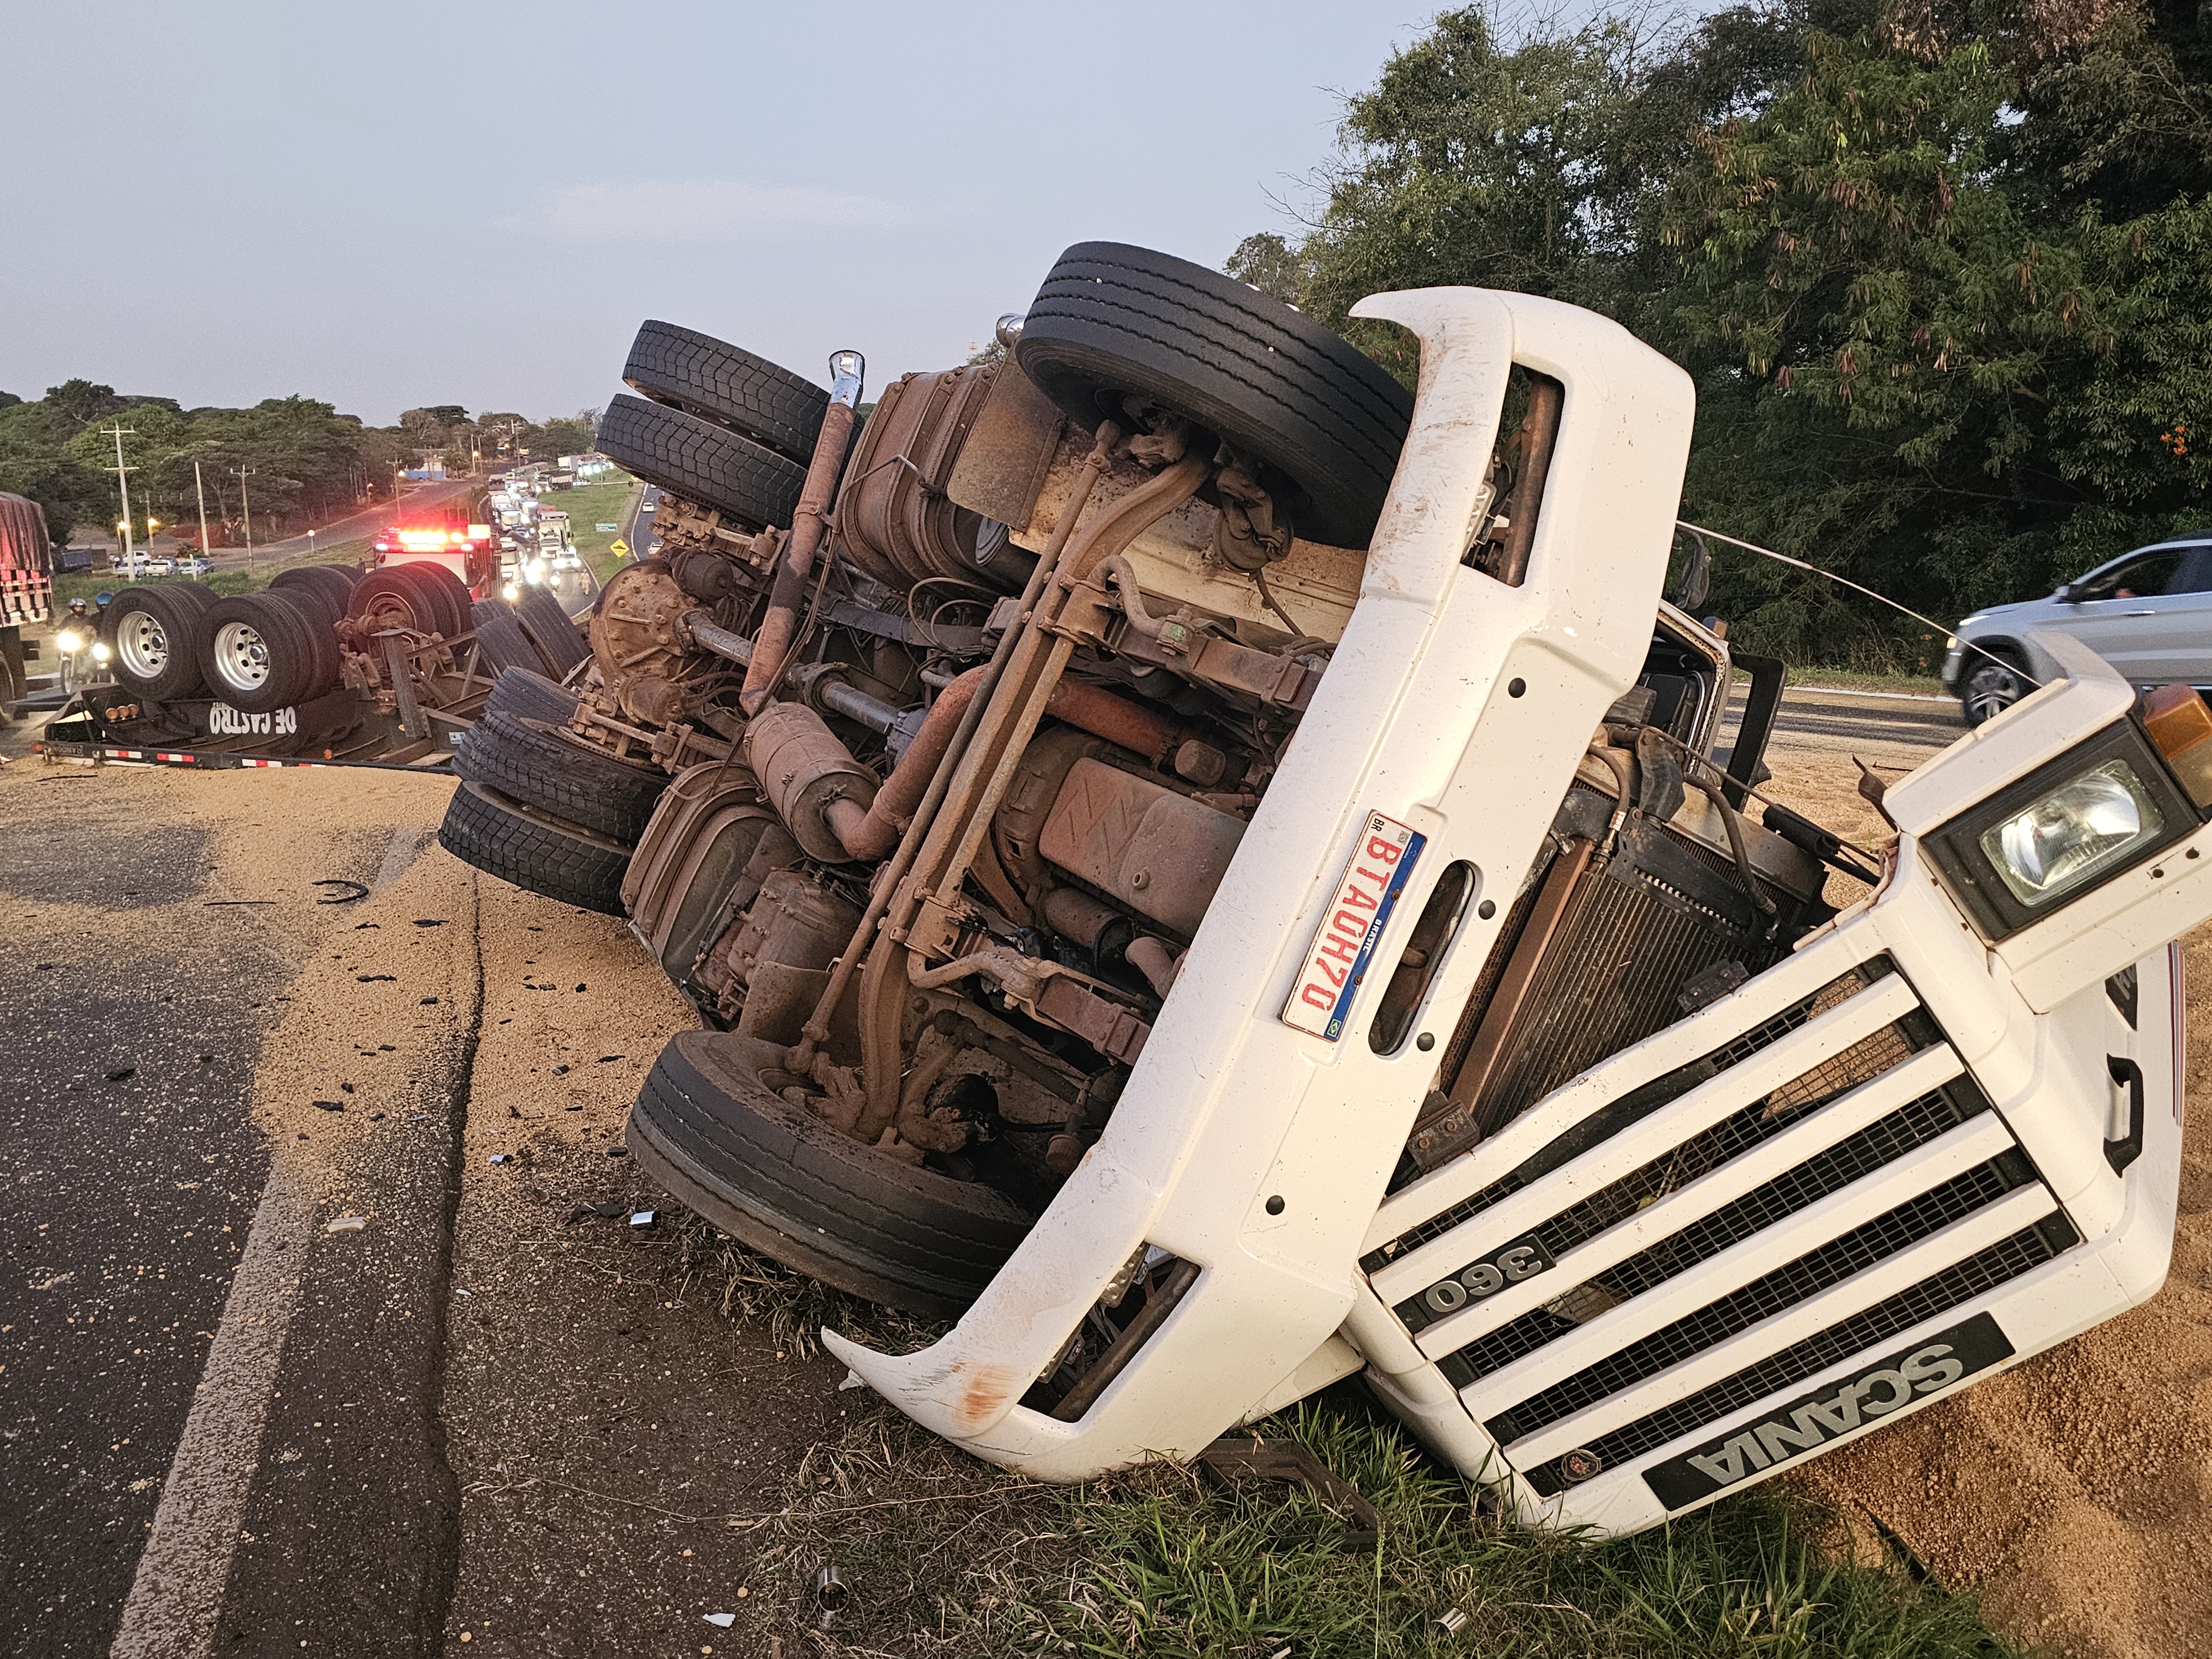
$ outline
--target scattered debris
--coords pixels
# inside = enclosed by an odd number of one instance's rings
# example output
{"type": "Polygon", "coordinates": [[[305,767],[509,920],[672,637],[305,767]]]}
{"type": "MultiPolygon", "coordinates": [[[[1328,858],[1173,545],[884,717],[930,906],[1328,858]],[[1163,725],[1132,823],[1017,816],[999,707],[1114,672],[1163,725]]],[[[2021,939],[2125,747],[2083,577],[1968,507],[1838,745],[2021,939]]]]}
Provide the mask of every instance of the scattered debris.
{"type": "Polygon", "coordinates": [[[340,1091],[349,1095],[355,1092],[355,1086],[350,1082],[342,1081],[339,1085],[340,1091]]]}
{"type": "Polygon", "coordinates": [[[552,1069],[552,1074],[557,1076],[565,1075],[571,1069],[567,1064],[556,1066],[552,1069]]]}
{"type": "Polygon", "coordinates": [[[617,1218],[629,1212],[630,1206],[627,1201],[620,1200],[611,1200],[595,1203],[579,1202],[572,1206],[565,1218],[566,1224],[573,1224],[587,1217],[597,1217],[604,1218],[617,1218]]]}
{"type": "Polygon", "coordinates": [[[365,974],[355,975],[359,982],[396,981],[397,975],[389,974],[365,974]]]}
{"type": "Polygon", "coordinates": [[[622,1146],[612,1146],[606,1149],[608,1157],[617,1158],[625,1158],[629,1157],[629,1148],[622,1146]]]}
{"type": "Polygon", "coordinates": [[[334,1218],[325,1224],[326,1235],[363,1231],[368,1224],[368,1217],[359,1214],[346,1214],[334,1218]]]}
{"type": "Polygon", "coordinates": [[[848,1369],[845,1376],[838,1385],[839,1391],[847,1391],[854,1389],[864,1389],[867,1386],[865,1381],[857,1371],[848,1369]]]}
{"type": "Polygon", "coordinates": [[[125,1066],[106,1071],[105,1074],[106,1079],[110,1082],[118,1082],[128,1079],[135,1074],[136,1066],[125,1066]]]}
{"type": "Polygon", "coordinates": [[[836,1563],[825,1564],[817,1575],[813,1587],[816,1602],[820,1610],[819,1628],[828,1631],[848,1601],[849,1593],[836,1563]]]}
{"type": "Polygon", "coordinates": [[[445,919],[414,919],[413,925],[419,928],[433,928],[445,925],[445,919]]]}
{"type": "Polygon", "coordinates": [[[703,1616],[705,1622],[721,1629],[728,1629],[734,1624],[736,1616],[732,1612],[709,1613],[703,1616]]]}
{"type": "Polygon", "coordinates": [[[1293,1443],[1264,1441],[1241,1434],[1219,1437],[1199,1455],[1198,1461],[1207,1474],[1231,1485],[1241,1475],[1303,1484],[1354,1523],[1347,1527],[1340,1547],[1346,1553],[1365,1553],[1376,1548],[1382,1525],[1382,1514],[1352,1485],[1333,1474],[1310,1450],[1293,1443]]]}
{"type": "Polygon", "coordinates": [[[419,1006],[438,1006],[440,999],[435,996],[423,997],[420,1000],[419,1006]]]}
{"type": "Polygon", "coordinates": [[[276,904],[277,901],[265,900],[223,899],[202,902],[204,908],[266,906],[276,904]]]}
{"type": "Polygon", "coordinates": [[[610,1063],[625,1059],[627,1055],[621,1054],[599,1055],[598,1063],[610,1063]]]}
{"type": "Polygon", "coordinates": [[[312,886],[325,888],[343,888],[352,890],[336,897],[319,898],[316,902],[321,905],[334,905],[348,903],[365,899],[369,896],[370,889],[362,883],[341,878],[326,878],[311,882],[312,886]]]}
{"type": "Polygon", "coordinates": [[[576,993],[580,994],[586,992],[587,988],[586,982],[578,982],[574,988],[576,993]]]}
{"type": "Polygon", "coordinates": [[[657,1211],[651,1209],[641,1209],[629,1212],[629,1225],[634,1231],[649,1230],[657,1224],[657,1211]]]}
{"type": "Polygon", "coordinates": [[[1454,1607],[1448,1609],[1438,1617],[1437,1623],[1446,1636],[1457,1636],[1470,1623],[1470,1616],[1460,1607],[1454,1607]]]}
{"type": "Polygon", "coordinates": [[[503,1165],[514,1161],[512,1154],[502,1152],[490,1155],[487,1162],[493,1166],[503,1165]]]}
{"type": "Polygon", "coordinates": [[[347,1109],[342,1102],[316,1099],[311,1102],[312,1105],[318,1109],[334,1113],[342,1112],[347,1109]]]}

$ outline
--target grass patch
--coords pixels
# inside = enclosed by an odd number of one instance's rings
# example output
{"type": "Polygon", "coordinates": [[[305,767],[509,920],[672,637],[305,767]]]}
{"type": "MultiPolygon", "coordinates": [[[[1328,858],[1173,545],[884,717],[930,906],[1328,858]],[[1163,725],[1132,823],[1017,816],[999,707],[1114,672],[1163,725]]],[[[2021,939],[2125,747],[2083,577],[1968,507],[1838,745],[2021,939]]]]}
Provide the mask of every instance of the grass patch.
{"type": "MultiPolygon", "coordinates": [[[[606,481],[579,485],[569,490],[548,492],[538,498],[542,507],[568,512],[572,541],[599,581],[603,583],[627,561],[610,552],[611,544],[629,533],[630,511],[640,492],[640,485],[627,475],[617,473],[606,481]],[[601,532],[595,527],[601,522],[618,525],[618,532],[601,532]]],[[[632,547],[632,553],[641,553],[641,549],[632,547]]]]}
{"type": "MultiPolygon", "coordinates": [[[[1189,1467],[1155,1464],[1068,1489],[1043,1486],[974,1461],[857,1390],[852,1430],[808,1454],[781,1505],[739,1524],[758,1539],[751,1583],[729,1650],[763,1651],[780,1635],[787,1651],[912,1655],[915,1659],[1058,1654],[1239,1659],[1412,1659],[1413,1655],[1559,1659],[1850,1655],[1855,1659],[1958,1659],[2019,1652],[1982,1625],[1973,1602],[1894,1570],[1854,1565],[1830,1547],[1841,1528],[1792,1489],[1765,1487],[1638,1537],[1601,1545],[1529,1531],[1502,1518],[1477,1490],[1424,1455],[1397,1424],[1346,1385],[1259,1425],[1263,1434],[1297,1440],[1363,1492],[1385,1517],[1381,1543],[1370,1552],[1342,1553],[1345,1523],[1315,1494],[1278,1482],[1221,1486],[1189,1467]],[[832,1561],[852,1591],[852,1607],[826,1638],[812,1629],[811,1582],[832,1561]],[[1469,1621],[1456,1636],[1437,1622],[1452,1607],[1469,1621]]],[[[933,1338],[936,1328],[827,1290],[684,1216],[672,1230],[667,1272],[738,1321],[771,1331],[779,1347],[810,1349],[823,1322],[885,1348],[909,1349],[933,1338]]]]}

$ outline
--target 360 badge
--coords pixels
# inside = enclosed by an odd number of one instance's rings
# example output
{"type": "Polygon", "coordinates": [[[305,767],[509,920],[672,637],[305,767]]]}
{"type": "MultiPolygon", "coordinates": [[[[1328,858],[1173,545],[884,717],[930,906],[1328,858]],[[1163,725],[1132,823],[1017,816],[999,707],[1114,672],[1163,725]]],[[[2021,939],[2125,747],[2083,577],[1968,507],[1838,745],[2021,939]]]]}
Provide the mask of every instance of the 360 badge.
{"type": "Polygon", "coordinates": [[[1474,1262],[1453,1276],[1437,1282],[1422,1293],[1421,1303],[1429,1314],[1440,1316],[1489,1297],[1507,1286],[1551,1269],[1556,1263],[1538,1239],[1531,1235],[1507,1244],[1474,1262]]]}

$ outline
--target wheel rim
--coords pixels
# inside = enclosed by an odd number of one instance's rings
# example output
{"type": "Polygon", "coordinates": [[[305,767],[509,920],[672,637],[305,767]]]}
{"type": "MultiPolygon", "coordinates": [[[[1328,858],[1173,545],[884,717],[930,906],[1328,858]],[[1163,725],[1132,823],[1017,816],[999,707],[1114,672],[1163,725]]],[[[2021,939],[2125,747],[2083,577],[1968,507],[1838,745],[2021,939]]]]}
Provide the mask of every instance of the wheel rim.
{"type": "Polygon", "coordinates": [[[133,611],[123,617],[116,631],[114,642],[117,656],[124,666],[136,678],[150,680],[164,673],[169,660],[169,644],[162,624],[149,612],[133,611]]]}
{"type": "Polygon", "coordinates": [[[219,625],[214,635],[214,663],[216,677],[228,690],[241,692],[258,691],[267,682],[270,675],[270,655],[266,641],[255,628],[241,621],[219,625]]]}
{"type": "Polygon", "coordinates": [[[1981,670],[1970,680],[1965,702],[1971,722],[1978,726],[2018,702],[2021,696],[2020,680],[2010,671],[1995,667],[1981,670]]]}

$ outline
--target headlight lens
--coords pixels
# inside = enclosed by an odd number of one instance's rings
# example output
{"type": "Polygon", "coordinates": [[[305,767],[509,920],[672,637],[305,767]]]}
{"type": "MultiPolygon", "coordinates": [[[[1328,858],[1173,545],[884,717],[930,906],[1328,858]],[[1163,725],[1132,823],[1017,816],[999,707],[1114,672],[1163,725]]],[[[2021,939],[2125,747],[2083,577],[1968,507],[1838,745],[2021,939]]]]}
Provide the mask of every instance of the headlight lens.
{"type": "Polygon", "coordinates": [[[1986,830],[1979,838],[1979,847],[2014,898],[2025,906],[2038,908],[2164,836],[2167,825],[2156,801],[2128,762],[2115,758],[2088,770],[1986,830]]]}
{"type": "Polygon", "coordinates": [[[104,664],[109,661],[112,656],[111,647],[104,641],[96,641],[92,647],[92,654],[95,661],[104,664]]]}
{"type": "Polygon", "coordinates": [[[56,641],[60,650],[66,653],[74,654],[81,651],[86,643],[85,636],[82,631],[73,629],[64,629],[58,634],[56,641]]]}

